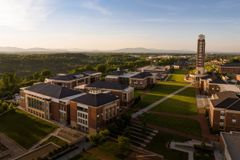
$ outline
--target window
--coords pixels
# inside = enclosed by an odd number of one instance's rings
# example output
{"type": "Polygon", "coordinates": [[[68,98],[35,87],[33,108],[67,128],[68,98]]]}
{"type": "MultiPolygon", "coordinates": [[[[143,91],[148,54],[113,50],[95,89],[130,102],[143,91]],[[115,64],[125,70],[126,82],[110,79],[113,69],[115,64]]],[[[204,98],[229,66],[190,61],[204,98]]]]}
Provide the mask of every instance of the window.
{"type": "Polygon", "coordinates": [[[224,122],[220,122],[219,124],[220,126],[224,126],[224,122]]]}
{"type": "Polygon", "coordinates": [[[232,119],[232,123],[236,123],[237,122],[236,119],[232,119]]]}
{"type": "Polygon", "coordinates": [[[226,113],[224,111],[220,111],[220,114],[223,115],[226,113]]]}

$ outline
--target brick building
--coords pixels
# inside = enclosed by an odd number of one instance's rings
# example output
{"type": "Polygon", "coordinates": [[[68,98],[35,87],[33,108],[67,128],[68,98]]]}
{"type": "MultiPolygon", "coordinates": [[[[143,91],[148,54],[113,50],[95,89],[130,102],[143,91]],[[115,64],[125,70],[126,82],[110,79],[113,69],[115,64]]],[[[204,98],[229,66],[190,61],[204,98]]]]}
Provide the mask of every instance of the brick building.
{"type": "Polygon", "coordinates": [[[20,106],[23,107],[26,111],[31,113],[39,117],[44,118],[49,120],[53,120],[59,122],[63,124],[68,124],[70,119],[69,115],[70,107],[70,100],[79,96],[83,94],[83,93],[78,91],[72,90],[68,88],[44,83],[39,83],[29,87],[21,88],[20,95],[21,95],[20,102],[20,106]]]}
{"type": "Polygon", "coordinates": [[[45,119],[54,121],[62,124],[68,126],[78,129],[85,132],[93,132],[97,131],[101,129],[111,120],[118,116],[120,110],[119,101],[119,97],[115,95],[108,93],[97,93],[93,94],[85,93],[81,92],[57,85],[48,84],[44,83],[39,83],[29,87],[21,88],[20,94],[21,96],[20,101],[20,105],[25,111],[35,115],[36,116],[45,119]]]}
{"type": "Polygon", "coordinates": [[[155,76],[152,75],[154,74],[147,72],[141,72],[131,77],[130,80],[129,85],[135,88],[136,89],[145,89],[154,85],[156,81],[155,76]]]}
{"type": "Polygon", "coordinates": [[[134,100],[134,88],[127,85],[118,83],[119,82],[102,81],[98,81],[96,82],[88,85],[84,88],[89,92],[94,92],[98,91],[105,92],[109,92],[119,97],[120,101],[120,106],[127,107],[131,106],[133,104],[134,100]]]}
{"type": "Polygon", "coordinates": [[[229,131],[236,131],[240,130],[240,100],[239,95],[235,92],[230,91],[226,91],[224,92],[220,92],[213,95],[212,94],[212,99],[210,100],[209,117],[211,126],[214,130],[229,131]]]}
{"type": "Polygon", "coordinates": [[[240,62],[235,62],[237,63],[227,63],[223,65],[219,66],[219,69],[220,73],[227,73],[236,74],[240,74],[240,62]]]}
{"type": "Polygon", "coordinates": [[[53,77],[47,78],[45,79],[45,83],[59,85],[63,87],[67,87],[68,88],[73,89],[77,86],[88,84],[92,83],[99,80],[102,74],[101,72],[89,71],[84,71],[86,72],[75,74],[62,74],[53,77]]]}
{"type": "Polygon", "coordinates": [[[85,132],[94,132],[98,131],[106,126],[106,124],[115,118],[119,113],[119,98],[116,96],[112,94],[106,93],[101,93],[89,94],[89,93],[71,100],[70,109],[71,122],[70,123],[71,127],[73,127],[85,132]]]}

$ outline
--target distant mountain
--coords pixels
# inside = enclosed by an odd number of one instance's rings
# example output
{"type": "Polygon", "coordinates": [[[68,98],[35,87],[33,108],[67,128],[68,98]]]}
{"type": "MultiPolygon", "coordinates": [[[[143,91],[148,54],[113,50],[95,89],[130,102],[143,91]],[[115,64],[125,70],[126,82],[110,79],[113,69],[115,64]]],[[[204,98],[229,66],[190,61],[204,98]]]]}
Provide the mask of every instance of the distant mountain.
{"type": "Polygon", "coordinates": [[[33,52],[40,53],[45,53],[43,54],[52,53],[64,53],[68,52],[73,53],[85,52],[92,53],[183,53],[195,53],[194,51],[186,50],[171,50],[153,49],[145,48],[141,47],[133,48],[125,48],[114,50],[87,50],[75,48],[69,49],[56,49],[38,48],[29,48],[27,49],[15,47],[0,47],[0,53],[10,53],[14,54],[15,53],[23,53],[21,54],[28,53],[35,53],[33,52]]]}
{"type": "Polygon", "coordinates": [[[155,49],[151,49],[139,47],[137,48],[125,48],[111,51],[113,52],[126,53],[194,53],[194,51],[184,50],[167,50],[155,49]]]}
{"type": "Polygon", "coordinates": [[[0,47],[0,53],[25,53],[37,52],[42,53],[50,53],[63,52],[67,52],[67,50],[58,49],[54,49],[38,48],[29,48],[27,49],[15,47],[0,47]]]}

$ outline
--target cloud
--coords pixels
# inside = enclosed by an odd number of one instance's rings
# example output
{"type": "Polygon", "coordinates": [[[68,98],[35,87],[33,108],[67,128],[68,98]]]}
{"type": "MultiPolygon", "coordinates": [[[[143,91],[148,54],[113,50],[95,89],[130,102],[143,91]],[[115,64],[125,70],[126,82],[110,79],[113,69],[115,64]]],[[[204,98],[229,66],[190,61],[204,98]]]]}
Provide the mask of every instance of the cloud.
{"type": "Polygon", "coordinates": [[[83,0],[81,4],[82,7],[92,10],[96,11],[104,15],[111,15],[111,12],[107,9],[100,5],[99,0],[83,0]]]}
{"type": "Polygon", "coordinates": [[[35,28],[35,27],[46,19],[52,11],[52,8],[48,0],[0,0],[0,26],[3,26],[12,28],[20,30],[29,30],[35,28]]]}

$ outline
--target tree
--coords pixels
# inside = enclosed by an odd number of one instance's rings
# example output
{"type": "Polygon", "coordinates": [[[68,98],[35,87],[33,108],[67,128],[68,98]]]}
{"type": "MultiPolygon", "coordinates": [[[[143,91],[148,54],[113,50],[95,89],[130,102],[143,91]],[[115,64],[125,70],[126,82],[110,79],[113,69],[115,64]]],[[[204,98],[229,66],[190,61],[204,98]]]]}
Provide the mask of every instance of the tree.
{"type": "Polygon", "coordinates": [[[18,91],[19,85],[19,80],[16,75],[15,73],[6,73],[2,75],[0,79],[0,96],[4,97],[7,96],[7,97],[18,91]]]}
{"type": "Polygon", "coordinates": [[[106,72],[106,68],[107,69],[105,64],[99,64],[96,66],[96,70],[99,72],[105,73],[106,72]]]}
{"type": "Polygon", "coordinates": [[[94,133],[89,136],[89,139],[92,144],[97,145],[102,144],[106,139],[109,134],[109,132],[106,128],[105,130],[103,130],[98,133],[94,133]]]}
{"type": "Polygon", "coordinates": [[[109,130],[106,129],[99,132],[99,133],[104,139],[108,136],[109,136],[110,133],[109,130]]]}
{"type": "Polygon", "coordinates": [[[130,149],[130,143],[129,138],[128,138],[124,136],[118,136],[117,142],[118,142],[119,151],[120,153],[125,155],[128,154],[128,153],[130,149]]]}
{"type": "Polygon", "coordinates": [[[42,78],[43,77],[45,78],[51,76],[51,71],[46,69],[44,70],[42,70],[40,74],[42,78]]]}
{"type": "Polygon", "coordinates": [[[84,68],[86,70],[94,70],[94,67],[91,65],[85,65],[84,68]]]}

